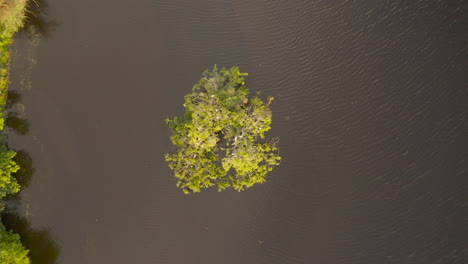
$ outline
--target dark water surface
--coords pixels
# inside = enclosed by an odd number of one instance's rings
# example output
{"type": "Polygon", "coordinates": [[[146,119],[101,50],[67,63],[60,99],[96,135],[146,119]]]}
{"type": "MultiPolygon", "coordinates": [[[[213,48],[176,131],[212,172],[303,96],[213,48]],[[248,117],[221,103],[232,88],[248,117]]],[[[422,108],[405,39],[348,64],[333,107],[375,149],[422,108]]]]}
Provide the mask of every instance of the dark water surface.
{"type": "Polygon", "coordinates": [[[336,1],[286,0],[266,1],[179,0],[97,1],[48,0],[48,13],[57,25],[31,52],[36,63],[32,68],[23,62],[28,50],[20,48],[32,41],[24,34],[18,39],[13,64],[13,88],[21,92],[24,113],[30,125],[28,134],[21,136],[10,135],[11,146],[28,152],[34,163],[35,172],[29,187],[23,193],[23,211],[33,227],[45,227],[52,233],[61,249],[59,264],[175,264],[184,263],[217,264],[293,264],[468,263],[468,150],[467,1],[336,1]],[[274,96],[272,136],[280,136],[282,165],[269,175],[267,183],[242,192],[209,190],[197,195],[185,196],[176,186],[172,175],[162,156],[172,148],[164,118],[182,113],[183,96],[199,78],[202,71],[216,64],[223,66],[237,65],[250,75],[246,83],[250,89],[274,96]],[[21,75],[29,68],[30,76],[21,75]]]}

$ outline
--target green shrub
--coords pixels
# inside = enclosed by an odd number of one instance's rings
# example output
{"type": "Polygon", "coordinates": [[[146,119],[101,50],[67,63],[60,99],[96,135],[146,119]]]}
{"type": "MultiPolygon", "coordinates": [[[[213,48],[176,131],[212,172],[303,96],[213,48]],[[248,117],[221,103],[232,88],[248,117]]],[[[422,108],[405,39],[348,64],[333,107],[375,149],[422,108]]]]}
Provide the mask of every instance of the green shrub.
{"type": "Polygon", "coordinates": [[[0,263],[5,264],[29,264],[30,262],[28,255],[29,250],[25,249],[20,240],[20,235],[16,234],[11,231],[7,231],[4,226],[0,222],[0,263]]]}
{"type": "Polygon", "coordinates": [[[12,174],[18,171],[19,167],[13,160],[16,154],[16,152],[7,149],[6,145],[2,145],[0,148],[0,199],[3,199],[5,196],[16,193],[21,189],[15,178],[12,174]]]}

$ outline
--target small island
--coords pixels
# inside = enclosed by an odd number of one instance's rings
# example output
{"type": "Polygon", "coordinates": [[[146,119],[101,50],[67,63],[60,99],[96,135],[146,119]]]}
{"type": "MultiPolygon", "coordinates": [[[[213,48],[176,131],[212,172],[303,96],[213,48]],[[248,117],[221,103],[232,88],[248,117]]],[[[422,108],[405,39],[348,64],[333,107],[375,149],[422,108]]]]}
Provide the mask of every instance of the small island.
{"type": "Polygon", "coordinates": [[[272,113],[269,107],[274,98],[269,96],[265,102],[258,95],[249,97],[249,91],[245,85],[244,77],[248,73],[241,73],[238,67],[218,70],[216,66],[211,70],[205,71],[199,82],[193,86],[192,93],[186,95],[184,106],[186,110],[185,116],[170,118],[165,121],[170,125],[173,134],[170,139],[176,148],[176,152],[172,154],[166,154],[165,158],[177,179],[177,185],[187,194],[199,192],[204,188],[217,185],[219,192],[229,187],[240,191],[266,181],[266,174],[279,164],[280,157],[278,153],[278,137],[266,141],[265,134],[270,128],[272,120],[272,113]]]}

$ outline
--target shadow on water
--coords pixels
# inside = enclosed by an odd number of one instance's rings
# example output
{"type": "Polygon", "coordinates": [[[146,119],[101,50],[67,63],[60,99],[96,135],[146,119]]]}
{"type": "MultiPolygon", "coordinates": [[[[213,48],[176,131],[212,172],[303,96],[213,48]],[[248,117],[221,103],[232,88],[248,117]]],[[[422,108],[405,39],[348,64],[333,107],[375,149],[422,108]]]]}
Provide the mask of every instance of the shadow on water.
{"type": "Polygon", "coordinates": [[[35,170],[34,169],[32,159],[27,152],[23,150],[19,150],[16,155],[13,159],[20,167],[20,168],[15,174],[15,179],[16,177],[18,183],[22,186],[22,188],[29,186],[30,183],[35,170]]]}
{"type": "Polygon", "coordinates": [[[11,129],[11,130],[20,135],[23,135],[28,133],[30,124],[27,120],[21,117],[16,113],[14,112],[10,112],[5,119],[5,125],[11,129]]]}
{"type": "Polygon", "coordinates": [[[58,25],[47,13],[48,7],[48,3],[44,0],[34,0],[31,1],[26,14],[25,25],[21,31],[22,32],[26,31],[30,36],[33,35],[38,34],[44,37],[49,37],[51,33],[58,25]]]}
{"type": "Polygon", "coordinates": [[[8,92],[7,101],[5,107],[7,109],[11,109],[15,104],[20,102],[22,99],[22,95],[16,91],[14,90],[9,90],[8,92]]]}
{"type": "Polygon", "coordinates": [[[29,251],[29,256],[31,260],[31,264],[53,264],[57,263],[58,256],[60,255],[60,246],[56,243],[52,234],[47,228],[31,228],[29,221],[24,217],[21,216],[8,208],[2,213],[1,219],[7,229],[8,230],[12,230],[21,236],[21,241],[29,251]]]}
{"type": "Polygon", "coordinates": [[[5,108],[7,109],[8,113],[5,119],[5,125],[18,135],[24,135],[29,132],[30,124],[28,120],[22,117],[23,111],[24,113],[23,106],[21,103],[22,95],[17,92],[12,90],[8,92],[7,102],[5,108]]]}

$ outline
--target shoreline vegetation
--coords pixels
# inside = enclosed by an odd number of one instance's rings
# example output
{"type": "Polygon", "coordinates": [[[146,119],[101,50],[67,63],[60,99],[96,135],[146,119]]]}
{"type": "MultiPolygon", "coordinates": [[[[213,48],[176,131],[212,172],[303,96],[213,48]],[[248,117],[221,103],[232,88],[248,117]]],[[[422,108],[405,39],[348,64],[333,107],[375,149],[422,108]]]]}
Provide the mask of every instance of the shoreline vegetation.
{"type": "Polygon", "coordinates": [[[27,0],[0,0],[0,117],[2,121],[0,121],[0,130],[3,130],[3,121],[8,90],[9,80],[9,68],[10,50],[10,46],[13,42],[13,38],[16,32],[23,26],[27,4],[27,0]]]}
{"type": "MultiPolygon", "coordinates": [[[[5,112],[5,108],[7,101],[9,78],[10,44],[12,44],[15,33],[23,26],[28,4],[28,0],[0,0],[0,132],[2,132],[0,137],[0,213],[5,209],[5,198],[20,191],[21,187],[14,175],[20,168],[13,159],[17,154],[14,150],[9,150],[6,143],[6,136],[3,135],[5,112]]],[[[0,263],[5,264],[29,264],[30,262],[28,255],[29,250],[24,247],[18,234],[6,229],[2,221],[0,224],[0,263]]]]}

